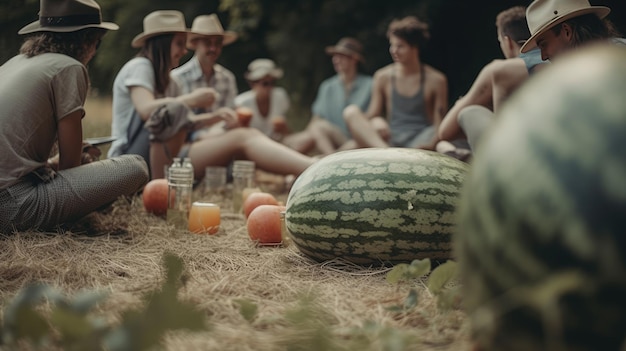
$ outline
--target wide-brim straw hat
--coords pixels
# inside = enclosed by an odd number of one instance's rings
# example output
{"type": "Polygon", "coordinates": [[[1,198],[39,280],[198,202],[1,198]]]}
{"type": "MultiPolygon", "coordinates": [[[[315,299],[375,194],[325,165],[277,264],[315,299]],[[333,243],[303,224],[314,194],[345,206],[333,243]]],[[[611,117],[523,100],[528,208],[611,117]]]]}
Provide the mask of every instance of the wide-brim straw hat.
{"type": "Polygon", "coordinates": [[[120,28],[117,24],[110,22],[102,22],[102,18],[100,6],[93,0],[40,0],[39,20],[29,24],[19,30],[18,34],[26,34],[38,32],[73,32],[88,28],[100,28],[110,30],[116,30],[120,28]]]}
{"type": "Polygon", "coordinates": [[[343,37],[345,38],[341,38],[335,46],[330,46],[326,47],[325,52],[330,55],[341,54],[355,58],[359,61],[364,62],[364,57],[362,56],[362,52],[363,48],[361,43],[356,39],[348,37],[343,37]]]}
{"type": "Polygon", "coordinates": [[[132,47],[137,48],[142,47],[146,40],[157,35],[173,33],[189,33],[189,29],[186,25],[184,16],[182,12],[175,10],[158,10],[146,15],[143,21],[143,32],[134,37],[131,43],[132,47]]]}
{"type": "Polygon", "coordinates": [[[234,42],[238,37],[237,33],[232,31],[224,30],[220,21],[216,14],[212,14],[208,15],[201,15],[196,17],[192,23],[191,32],[188,38],[187,45],[189,49],[195,49],[196,43],[195,45],[196,40],[205,36],[223,36],[223,40],[222,45],[228,45],[234,42]]]}
{"type": "Polygon", "coordinates": [[[244,74],[245,78],[249,81],[256,81],[266,76],[270,76],[276,79],[279,79],[283,77],[283,70],[277,67],[273,60],[269,59],[254,59],[248,66],[248,71],[244,74]]]}
{"type": "Polygon", "coordinates": [[[526,11],[526,18],[531,36],[521,47],[521,52],[524,53],[536,47],[536,38],[557,25],[569,19],[587,14],[594,14],[602,19],[610,13],[610,8],[603,6],[591,6],[587,0],[534,0],[528,7],[526,11]]]}

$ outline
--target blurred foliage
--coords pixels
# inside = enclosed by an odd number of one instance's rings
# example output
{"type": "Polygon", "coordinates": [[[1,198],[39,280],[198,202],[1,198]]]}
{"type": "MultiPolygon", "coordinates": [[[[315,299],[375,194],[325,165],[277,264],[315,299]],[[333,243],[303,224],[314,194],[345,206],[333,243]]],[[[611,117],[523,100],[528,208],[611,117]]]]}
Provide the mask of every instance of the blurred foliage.
{"type": "MultiPolygon", "coordinates": [[[[386,275],[386,279],[390,284],[411,283],[420,285],[424,284],[423,278],[428,276],[425,284],[428,292],[437,298],[438,307],[443,310],[454,309],[460,308],[461,298],[461,293],[458,284],[453,284],[458,280],[457,271],[457,263],[451,260],[439,265],[435,268],[431,270],[431,260],[427,258],[422,260],[413,260],[410,264],[404,263],[395,265],[386,275]]],[[[409,312],[415,308],[419,302],[419,296],[416,288],[411,288],[407,296],[404,300],[402,304],[389,306],[386,310],[399,313],[409,312]]]]}
{"type": "MultiPolygon", "coordinates": [[[[370,75],[377,69],[391,62],[385,31],[392,18],[415,15],[430,22],[432,38],[429,47],[424,49],[424,61],[444,72],[448,77],[450,88],[450,104],[467,90],[480,69],[491,60],[502,57],[496,37],[495,17],[498,12],[515,5],[527,5],[529,0],[397,0],[393,1],[371,0],[212,0],[206,1],[188,0],[99,0],[105,21],[114,21],[120,25],[120,30],[108,34],[90,68],[93,88],[102,94],[110,94],[113,79],[123,64],[135,55],[136,51],[130,47],[131,39],[142,31],[142,18],[150,12],[159,9],[178,9],[185,14],[189,27],[195,15],[217,13],[224,27],[239,33],[240,39],[224,49],[219,62],[237,75],[240,92],[249,89],[243,77],[247,64],[255,58],[266,57],[274,59],[287,73],[280,83],[290,92],[293,107],[289,114],[293,129],[300,129],[310,118],[309,108],[320,82],[334,73],[329,57],[324,52],[324,48],[337,42],[341,36],[353,36],[364,42],[366,62],[361,69],[370,75]]],[[[37,18],[39,0],[0,0],[0,23],[3,29],[0,39],[0,62],[4,62],[18,51],[21,39],[16,33],[21,27],[37,18]]],[[[591,0],[593,5],[606,5],[614,9],[610,17],[622,31],[626,31],[626,2],[622,0],[591,0]]],[[[183,60],[191,57],[191,52],[183,60]]]]}
{"type": "Polygon", "coordinates": [[[27,342],[36,347],[47,348],[55,346],[65,350],[88,350],[135,351],[152,349],[160,343],[164,334],[169,330],[183,329],[197,331],[206,329],[205,316],[190,303],[179,301],[177,295],[183,281],[183,262],[177,255],[165,254],[163,264],[166,270],[166,278],[161,288],[144,295],[145,305],[135,310],[123,311],[120,325],[110,325],[101,317],[94,316],[90,311],[106,298],[107,294],[96,291],[81,292],[72,298],[67,297],[54,289],[45,285],[37,284],[26,287],[5,309],[3,324],[0,330],[0,346],[5,345],[12,348],[22,342],[27,342]],[[49,314],[44,313],[39,306],[45,301],[52,307],[49,314]]]}

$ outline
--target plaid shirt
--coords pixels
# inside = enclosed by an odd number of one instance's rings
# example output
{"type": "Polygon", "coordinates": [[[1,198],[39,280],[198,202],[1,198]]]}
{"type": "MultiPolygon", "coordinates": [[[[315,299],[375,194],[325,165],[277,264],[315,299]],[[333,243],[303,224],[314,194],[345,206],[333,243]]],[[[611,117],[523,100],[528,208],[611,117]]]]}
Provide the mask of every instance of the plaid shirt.
{"type": "Polygon", "coordinates": [[[210,77],[204,76],[198,60],[195,55],[185,64],[171,71],[172,78],[178,84],[181,94],[191,93],[194,89],[202,87],[212,87],[220,94],[220,98],[209,108],[203,109],[194,109],[194,113],[212,112],[222,107],[235,107],[234,100],[238,93],[235,77],[233,73],[219,64],[215,64],[213,68],[214,74],[210,77]]]}

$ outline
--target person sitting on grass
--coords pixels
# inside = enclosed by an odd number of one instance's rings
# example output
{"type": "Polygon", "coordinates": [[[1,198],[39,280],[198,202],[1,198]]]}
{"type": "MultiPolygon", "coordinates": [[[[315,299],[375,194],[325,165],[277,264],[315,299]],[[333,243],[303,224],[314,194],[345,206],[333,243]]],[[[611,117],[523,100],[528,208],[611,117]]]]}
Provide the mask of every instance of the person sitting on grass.
{"type": "MultiPolygon", "coordinates": [[[[494,113],[502,102],[534,72],[546,63],[541,59],[541,51],[537,48],[526,53],[520,53],[520,47],[530,38],[530,33],[526,23],[526,8],[522,6],[515,6],[499,13],[496,18],[497,35],[501,50],[506,58],[492,61],[481,70],[467,93],[457,100],[445,116],[438,130],[440,140],[453,141],[458,139],[467,138],[470,147],[473,151],[484,131],[493,123],[494,113]]],[[[441,151],[441,144],[446,144],[442,141],[437,147],[441,151]]]]}
{"type": "Polygon", "coordinates": [[[362,45],[357,39],[350,37],[343,37],[335,45],[326,47],[325,52],[332,57],[332,63],[336,74],[322,82],[318,88],[317,95],[311,109],[312,117],[305,130],[289,135],[283,140],[284,144],[303,153],[318,152],[323,155],[327,155],[343,149],[355,149],[355,144],[343,118],[343,109],[349,105],[355,105],[362,109],[366,109],[370,102],[372,81],[372,77],[359,72],[359,64],[365,61],[362,53],[363,49],[362,45]]]}
{"type": "Polygon", "coordinates": [[[343,114],[352,135],[359,147],[408,147],[434,150],[438,140],[436,131],[448,107],[448,87],[446,75],[423,62],[420,56],[430,35],[427,24],[412,16],[401,19],[392,21],[388,28],[389,50],[394,62],[378,70],[374,75],[371,100],[367,111],[364,114],[359,106],[351,105],[346,107],[343,114]]]}
{"type": "Polygon", "coordinates": [[[267,59],[255,59],[249,64],[245,77],[251,89],[238,95],[235,99],[235,106],[249,108],[252,112],[252,117],[249,126],[258,129],[266,135],[279,142],[289,132],[285,116],[289,108],[290,102],[289,97],[284,88],[275,86],[278,79],[282,78],[283,74],[283,70],[277,67],[273,60],[267,59]]]}
{"type": "MultiPolygon", "coordinates": [[[[217,63],[221,55],[224,46],[229,45],[237,40],[238,36],[235,32],[223,29],[221,22],[216,14],[196,16],[193,21],[191,29],[187,39],[187,48],[195,52],[192,58],[179,67],[174,68],[171,73],[171,77],[178,85],[181,93],[186,94],[191,93],[198,89],[209,88],[215,89],[218,94],[213,105],[192,108],[195,114],[211,112],[226,115],[235,116],[235,98],[238,94],[235,76],[229,69],[217,63]]],[[[221,123],[210,128],[198,128],[191,133],[190,138],[196,140],[211,136],[214,131],[218,131],[223,127],[221,123]]]]}
{"type": "Polygon", "coordinates": [[[193,103],[212,99],[197,99],[197,93],[203,89],[207,89],[206,94],[215,96],[215,91],[211,88],[196,89],[189,94],[179,95],[180,89],[174,80],[170,80],[169,72],[179,64],[180,58],[186,54],[187,30],[182,12],[171,10],[159,10],[148,14],[144,20],[144,31],[133,39],[132,45],[141,48],[140,55],[127,63],[117,75],[113,93],[114,113],[114,120],[131,116],[142,119],[142,139],[136,143],[148,146],[149,161],[152,178],[164,178],[164,166],[172,162],[173,157],[190,157],[193,165],[196,179],[202,179],[207,166],[225,166],[235,159],[247,159],[255,162],[258,168],[274,173],[287,175],[291,174],[298,175],[314,162],[313,159],[272,140],[257,129],[240,127],[236,116],[215,111],[195,115],[190,109],[193,103]],[[189,142],[188,134],[197,128],[214,125],[219,122],[225,122],[225,129],[211,137],[189,142]],[[155,133],[156,129],[163,130],[163,133],[155,133]],[[151,140],[148,126],[153,134],[151,140]],[[155,118],[160,121],[165,123],[155,123],[155,118]],[[157,88],[155,82],[161,83],[157,88]]]}
{"type": "Polygon", "coordinates": [[[102,21],[100,6],[94,0],[40,0],[40,19],[22,28],[18,33],[27,35],[19,54],[0,66],[0,103],[3,107],[0,114],[0,234],[31,229],[51,230],[58,226],[81,218],[93,211],[111,203],[121,196],[130,196],[139,191],[148,181],[148,166],[139,156],[130,155],[94,162],[99,153],[95,148],[85,148],[82,138],[82,120],[85,116],[84,106],[89,86],[89,79],[86,66],[93,57],[107,30],[118,30],[117,24],[102,21]],[[56,141],[58,145],[58,156],[49,159],[56,141]]]}

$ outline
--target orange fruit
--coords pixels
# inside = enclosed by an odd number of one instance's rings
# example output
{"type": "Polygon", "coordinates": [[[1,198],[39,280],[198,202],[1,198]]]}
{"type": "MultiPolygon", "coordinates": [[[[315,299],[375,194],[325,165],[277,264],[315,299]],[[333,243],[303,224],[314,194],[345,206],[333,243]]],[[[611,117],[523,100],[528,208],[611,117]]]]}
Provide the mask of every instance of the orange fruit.
{"type": "Polygon", "coordinates": [[[250,239],[257,242],[262,245],[276,245],[280,244],[282,240],[281,231],[281,226],[280,213],[285,210],[285,206],[271,205],[260,205],[251,212],[247,220],[247,228],[250,239]]]}
{"type": "Polygon", "coordinates": [[[272,194],[264,192],[254,192],[249,194],[245,200],[243,204],[243,211],[246,218],[248,218],[251,212],[257,207],[261,205],[279,205],[278,201],[272,194]]]}
{"type": "Polygon", "coordinates": [[[159,179],[154,179],[147,183],[143,190],[142,195],[143,205],[147,212],[163,217],[166,215],[168,207],[168,180],[161,178],[159,179]]]}

